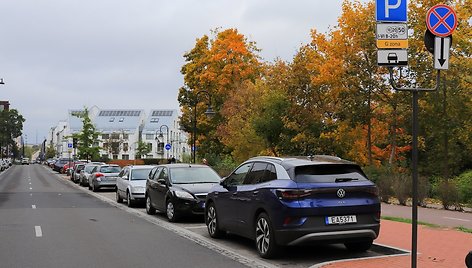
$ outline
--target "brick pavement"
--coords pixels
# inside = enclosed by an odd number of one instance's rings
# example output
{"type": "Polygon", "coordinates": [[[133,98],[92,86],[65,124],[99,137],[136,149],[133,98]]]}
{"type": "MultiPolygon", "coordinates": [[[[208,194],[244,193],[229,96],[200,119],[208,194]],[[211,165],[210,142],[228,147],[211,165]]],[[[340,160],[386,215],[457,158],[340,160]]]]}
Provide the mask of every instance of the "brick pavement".
{"type": "MultiPolygon", "coordinates": [[[[472,248],[472,234],[449,229],[432,228],[420,225],[418,227],[418,268],[459,268],[466,267],[465,262],[465,257],[472,248]]],[[[381,225],[381,232],[375,243],[391,246],[407,250],[411,250],[411,224],[382,220],[381,225]]],[[[356,260],[341,262],[324,265],[323,268],[406,268],[410,267],[411,261],[411,255],[406,256],[396,256],[381,258],[360,260],[356,260]]]]}

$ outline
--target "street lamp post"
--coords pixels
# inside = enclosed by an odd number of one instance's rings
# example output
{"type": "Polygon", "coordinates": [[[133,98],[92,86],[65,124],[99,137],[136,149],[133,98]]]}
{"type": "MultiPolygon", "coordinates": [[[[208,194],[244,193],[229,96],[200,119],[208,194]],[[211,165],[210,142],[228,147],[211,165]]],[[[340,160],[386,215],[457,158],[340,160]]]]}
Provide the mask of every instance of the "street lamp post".
{"type": "MultiPolygon", "coordinates": [[[[159,138],[162,138],[163,140],[163,135],[162,128],[165,127],[166,131],[166,143],[170,142],[169,141],[169,128],[168,126],[164,124],[165,125],[161,125],[159,130],[160,134],[159,133],[159,138]]],[[[167,160],[169,157],[168,150],[165,151],[167,151],[166,156],[167,160]]]]}
{"type": "Polygon", "coordinates": [[[199,94],[204,93],[208,100],[207,109],[204,114],[210,117],[214,116],[215,112],[213,110],[211,106],[211,96],[208,91],[204,90],[200,90],[202,91],[197,92],[195,96],[193,108],[194,113],[193,124],[193,145],[191,149],[193,154],[193,163],[196,163],[196,144],[197,124],[197,107],[199,94]]]}

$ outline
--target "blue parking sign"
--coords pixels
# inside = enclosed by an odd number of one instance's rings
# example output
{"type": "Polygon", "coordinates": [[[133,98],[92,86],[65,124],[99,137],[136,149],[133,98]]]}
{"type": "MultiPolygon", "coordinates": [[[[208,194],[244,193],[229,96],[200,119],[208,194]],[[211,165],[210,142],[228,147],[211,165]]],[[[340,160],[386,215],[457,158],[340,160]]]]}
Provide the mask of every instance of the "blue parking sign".
{"type": "Polygon", "coordinates": [[[407,0],[376,0],[376,21],[385,22],[407,22],[407,0]]]}

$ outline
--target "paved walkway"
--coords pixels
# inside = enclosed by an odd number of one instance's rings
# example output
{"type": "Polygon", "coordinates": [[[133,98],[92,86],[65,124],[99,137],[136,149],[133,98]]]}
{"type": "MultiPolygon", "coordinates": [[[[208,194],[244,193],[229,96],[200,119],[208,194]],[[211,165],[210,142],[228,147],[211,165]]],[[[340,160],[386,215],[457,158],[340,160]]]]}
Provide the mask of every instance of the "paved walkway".
{"type": "MultiPolygon", "coordinates": [[[[449,229],[441,229],[418,225],[418,268],[457,268],[466,267],[465,262],[465,257],[472,248],[472,234],[449,229]]],[[[381,221],[381,232],[375,243],[387,245],[411,251],[411,225],[409,224],[385,220],[381,221]]],[[[411,255],[406,256],[400,256],[340,262],[325,265],[323,268],[400,268],[407,268],[411,266],[411,255]]]]}

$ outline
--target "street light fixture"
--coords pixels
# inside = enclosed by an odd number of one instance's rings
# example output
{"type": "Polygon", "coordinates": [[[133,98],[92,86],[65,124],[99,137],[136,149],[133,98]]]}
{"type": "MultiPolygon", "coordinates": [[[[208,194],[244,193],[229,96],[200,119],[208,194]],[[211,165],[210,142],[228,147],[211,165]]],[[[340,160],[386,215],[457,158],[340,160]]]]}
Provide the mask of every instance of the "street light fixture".
{"type": "Polygon", "coordinates": [[[212,109],[211,104],[211,96],[209,92],[205,90],[202,90],[196,93],[193,105],[194,114],[193,127],[193,142],[192,151],[193,155],[192,160],[193,158],[193,163],[196,163],[196,146],[197,118],[197,107],[199,94],[204,93],[206,96],[208,100],[207,106],[207,110],[205,111],[205,115],[210,118],[211,118],[215,115],[215,111],[212,109]]]}

